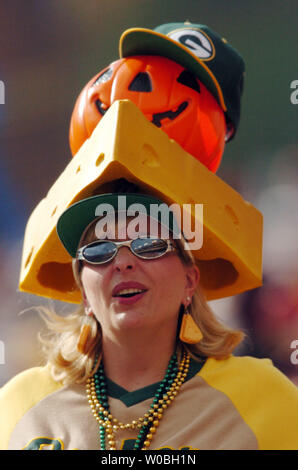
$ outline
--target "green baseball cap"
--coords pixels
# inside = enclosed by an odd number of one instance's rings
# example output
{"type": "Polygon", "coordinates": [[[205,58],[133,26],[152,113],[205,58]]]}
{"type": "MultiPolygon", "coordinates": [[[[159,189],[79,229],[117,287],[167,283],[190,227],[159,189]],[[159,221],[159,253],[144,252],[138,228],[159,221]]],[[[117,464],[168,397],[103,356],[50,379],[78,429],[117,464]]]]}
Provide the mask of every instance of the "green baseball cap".
{"type": "Polygon", "coordinates": [[[223,38],[206,25],[186,23],[170,23],[159,26],[153,30],[142,28],[132,28],[125,31],[120,38],[119,48],[120,58],[138,55],[158,55],[166,57],[180,64],[196,75],[213,95],[225,113],[227,124],[233,123],[234,131],[229,140],[234,136],[238,127],[240,116],[240,105],[243,88],[243,82],[245,66],[243,59],[239,53],[223,38]]]}
{"type": "Polygon", "coordinates": [[[94,221],[104,215],[122,212],[126,212],[128,216],[133,215],[137,212],[152,217],[172,232],[175,238],[181,238],[181,232],[170,206],[153,196],[135,193],[109,193],[94,196],[84,199],[73,204],[62,213],[58,220],[56,228],[58,236],[65,248],[73,259],[76,257],[77,250],[82,236],[86,228],[94,221]]]}

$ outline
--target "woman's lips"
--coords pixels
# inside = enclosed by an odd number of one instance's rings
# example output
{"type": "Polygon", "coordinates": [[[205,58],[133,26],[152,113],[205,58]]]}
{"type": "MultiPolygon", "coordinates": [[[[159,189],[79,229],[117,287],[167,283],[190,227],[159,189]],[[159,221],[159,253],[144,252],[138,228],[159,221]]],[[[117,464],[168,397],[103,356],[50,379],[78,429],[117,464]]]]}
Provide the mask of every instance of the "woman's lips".
{"type": "Polygon", "coordinates": [[[136,302],[142,298],[148,290],[147,287],[140,283],[135,281],[125,281],[127,282],[122,282],[118,284],[113,288],[112,293],[112,298],[116,300],[119,304],[132,304],[136,302]]]}

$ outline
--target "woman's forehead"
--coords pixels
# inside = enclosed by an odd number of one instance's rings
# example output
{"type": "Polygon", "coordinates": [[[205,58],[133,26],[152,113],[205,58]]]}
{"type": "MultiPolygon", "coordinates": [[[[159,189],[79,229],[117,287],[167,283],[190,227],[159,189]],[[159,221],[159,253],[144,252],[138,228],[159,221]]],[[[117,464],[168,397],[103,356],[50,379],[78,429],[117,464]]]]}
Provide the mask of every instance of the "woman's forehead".
{"type": "Polygon", "coordinates": [[[159,223],[155,218],[142,214],[135,216],[129,216],[125,213],[116,213],[116,216],[109,214],[106,216],[101,217],[93,221],[86,229],[82,240],[89,242],[99,239],[120,240],[133,239],[146,236],[153,238],[160,237],[158,238],[169,239],[171,238],[171,232],[167,226],[159,223]]]}

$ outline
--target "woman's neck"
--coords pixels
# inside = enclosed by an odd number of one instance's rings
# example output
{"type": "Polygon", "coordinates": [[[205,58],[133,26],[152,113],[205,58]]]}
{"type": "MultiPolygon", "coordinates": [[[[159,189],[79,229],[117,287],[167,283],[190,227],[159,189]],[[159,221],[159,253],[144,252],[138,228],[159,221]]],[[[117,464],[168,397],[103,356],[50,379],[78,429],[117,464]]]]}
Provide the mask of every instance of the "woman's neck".
{"type": "Polygon", "coordinates": [[[167,336],[162,338],[155,332],[152,337],[149,337],[147,330],[145,337],[138,333],[130,335],[130,339],[127,334],[125,340],[113,337],[103,337],[103,361],[106,376],[111,380],[128,391],[133,391],[157,382],[161,381],[164,377],[169,361],[175,349],[176,337],[167,336]]]}

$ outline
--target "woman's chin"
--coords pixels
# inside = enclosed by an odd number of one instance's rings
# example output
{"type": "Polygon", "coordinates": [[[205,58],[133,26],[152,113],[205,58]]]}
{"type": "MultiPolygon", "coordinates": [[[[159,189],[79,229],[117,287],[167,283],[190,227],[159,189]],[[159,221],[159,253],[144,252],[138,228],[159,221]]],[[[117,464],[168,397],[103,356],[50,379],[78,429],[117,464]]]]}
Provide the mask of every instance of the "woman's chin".
{"type": "Polygon", "coordinates": [[[133,329],[131,330],[138,329],[148,326],[146,322],[146,315],[142,311],[134,309],[123,309],[115,314],[114,320],[114,324],[117,325],[117,329],[126,330],[133,329]]]}

